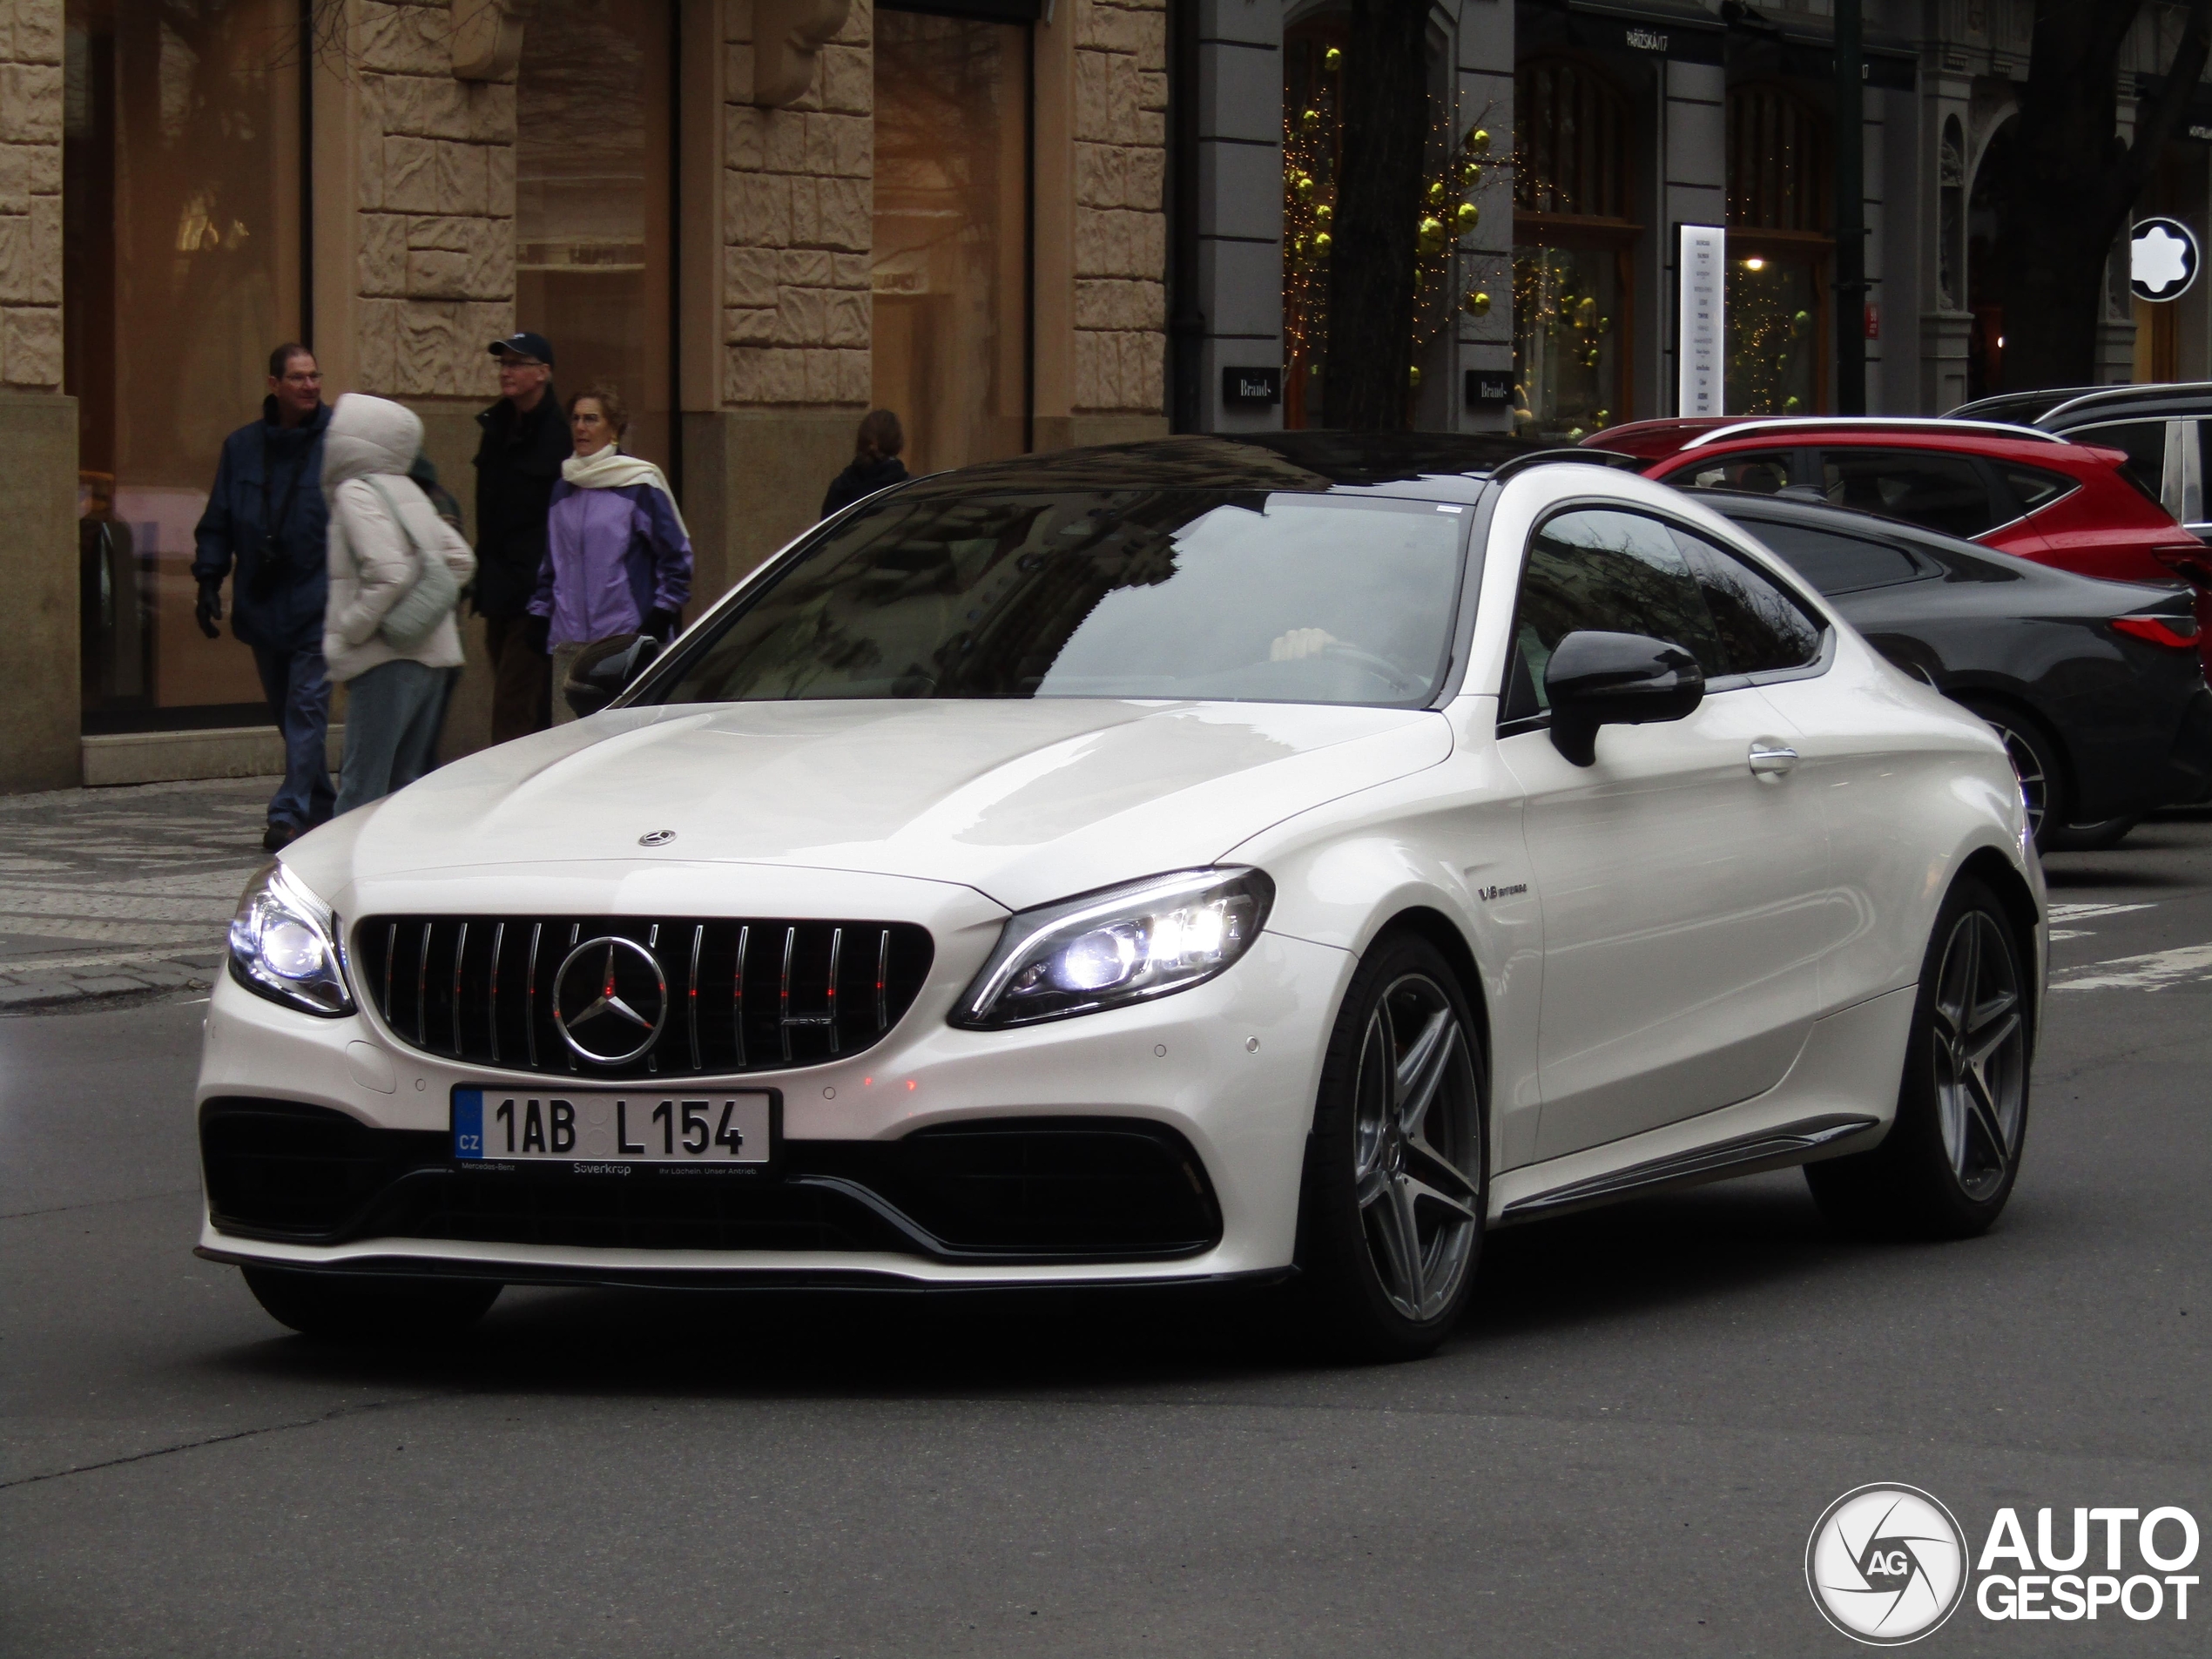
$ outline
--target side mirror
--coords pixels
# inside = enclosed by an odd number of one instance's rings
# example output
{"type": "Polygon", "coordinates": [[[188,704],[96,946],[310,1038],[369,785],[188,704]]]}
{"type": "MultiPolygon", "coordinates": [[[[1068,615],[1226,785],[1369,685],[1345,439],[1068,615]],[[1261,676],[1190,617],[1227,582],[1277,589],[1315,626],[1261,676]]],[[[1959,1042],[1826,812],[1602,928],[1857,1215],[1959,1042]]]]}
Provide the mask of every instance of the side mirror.
{"type": "Polygon", "coordinates": [[[604,710],[619,692],[638,678],[663,651],[663,643],[651,636],[631,634],[596,642],[581,651],[571,664],[562,691],[576,717],[583,718],[604,710]]]}
{"type": "Polygon", "coordinates": [[[1603,725],[1669,722],[1688,717],[1702,702],[1705,682],[1694,658],[1678,647],[1644,635],[1581,631],[1561,638],[1545,667],[1545,686],[1551,713],[1551,737],[1561,755],[1578,767],[1594,765],[1596,732],[1603,725]]]}

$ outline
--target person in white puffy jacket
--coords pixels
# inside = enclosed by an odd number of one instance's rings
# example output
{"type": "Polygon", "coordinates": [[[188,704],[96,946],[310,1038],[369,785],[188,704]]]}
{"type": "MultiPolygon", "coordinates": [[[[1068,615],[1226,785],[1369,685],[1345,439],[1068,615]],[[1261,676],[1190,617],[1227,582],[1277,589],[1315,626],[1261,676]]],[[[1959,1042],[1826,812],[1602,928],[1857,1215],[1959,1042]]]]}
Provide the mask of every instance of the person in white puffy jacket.
{"type": "Polygon", "coordinates": [[[439,558],[453,580],[431,583],[440,595],[465,585],[475,571],[475,555],[408,475],[421,448],[422,423],[414,413],[395,402],[357,393],[340,397],[326,432],[321,484],[329,506],[328,583],[322,645],[331,679],[347,687],[344,749],[335,811],[341,813],[403,787],[430,770],[452,676],[465,659],[450,602],[434,625],[394,642],[395,608],[420,612],[425,558],[439,558]]]}

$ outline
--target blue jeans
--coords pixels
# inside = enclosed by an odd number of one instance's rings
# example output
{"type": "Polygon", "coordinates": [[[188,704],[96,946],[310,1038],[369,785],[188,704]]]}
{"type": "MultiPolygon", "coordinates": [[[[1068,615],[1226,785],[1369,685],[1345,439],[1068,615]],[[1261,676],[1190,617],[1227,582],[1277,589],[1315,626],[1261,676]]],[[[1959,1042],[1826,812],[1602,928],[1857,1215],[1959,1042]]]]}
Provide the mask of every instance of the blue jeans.
{"type": "Polygon", "coordinates": [[[408,659],[396,659],[364,671],[348,683],[348,699],[337,809],[341,814],[405,787],[431,770],[449,689],[449,671],[431,668],[408,659]]]}
{"type": "Polygon", "coordinates": [[[253,651],[265,694],[286,746],[285,780],[269,803],[266,821],[303,830],[322,823],[334,814],[334,793],[325,753],[332,691],[320,647],[286,651],[255,646],[253,651]]]}

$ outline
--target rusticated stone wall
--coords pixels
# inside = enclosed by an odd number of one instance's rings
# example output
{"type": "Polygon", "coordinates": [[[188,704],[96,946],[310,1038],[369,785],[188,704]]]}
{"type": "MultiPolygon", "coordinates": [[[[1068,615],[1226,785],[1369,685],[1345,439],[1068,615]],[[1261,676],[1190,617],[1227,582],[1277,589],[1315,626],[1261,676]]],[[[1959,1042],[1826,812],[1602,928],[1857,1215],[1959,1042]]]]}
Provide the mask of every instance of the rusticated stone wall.
{"type": "Polygon", "coordinates": [[[753,93],[752,9],[749,0],[733,0],[725,7],[724,270],[725,347],[723,398],[727,406],[867,407],[871,391],[871,253],[873,233],[873,10],[869,0],[855,0],[843,30],[820,50],[813,78],[806,94],[789,108],[761,108],[750,102],[753,93]]]}
{"type": "Polygon", "coordinates": [[[58,389],[63,378],[61,312],[63,270],[61,167],[64,103],[62,57],[63,0],[0,0],[0,384],[20,388],[58,389]]]}
{"type": "Polygon", "coordinates": [[[355,129],[361,192],[358,253],[361,389],[403,397],[490,397],[498,395],[495,368],[483,346],[514,327],[516,90],[513,84],[459,81],[453,75],[448,3],[395,3],[363,0],[357,11],[359,116],[355,129]]]}
{"type": "Polygon", "coordinates": [[[1164,408],[1166,228],[1163,210],[1167,92],[1165,0],[1072,0],[1076,27],[1074,272],[1076,280],[1073,403],[1078,412],[1160,413],[1164,408]]]}

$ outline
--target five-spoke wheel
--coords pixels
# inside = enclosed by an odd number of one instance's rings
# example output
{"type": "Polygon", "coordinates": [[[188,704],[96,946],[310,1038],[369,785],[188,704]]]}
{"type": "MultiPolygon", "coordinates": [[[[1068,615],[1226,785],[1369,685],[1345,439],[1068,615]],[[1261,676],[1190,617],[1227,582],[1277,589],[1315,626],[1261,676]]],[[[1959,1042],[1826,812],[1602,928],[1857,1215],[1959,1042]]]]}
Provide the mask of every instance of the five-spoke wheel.
{"type": "Polygon", "coordinates": [[[2027,1126],[2033,1009],[2023,940],[2018,925],[1989,887],[1970,875],[1957,881],[1939,912],[1924,961],[1894,1124],[1875,1150],[1807,1165],[1807,1179],[1824,1213],[1855,1231],[1894,1236],[1963,1238],[1986,1230],[2001,1211],[2017,1177],[2027,1126]]]}
{"type": "Polygon", "coordinates": [[[1479,1033],[1450,965],[1424,939],[1399,934],[1372,948],[1355,977],[1332,1039],[1317,1107],[1300,1215],[1300,1265],[1324,1321],[1342,1344],[1372,1357],[1406,1357],[1426,1352],[1443,1339],[1465,1302],[1479,1253],[1484,1218],[1484,1072],[1479,1033]]]}

